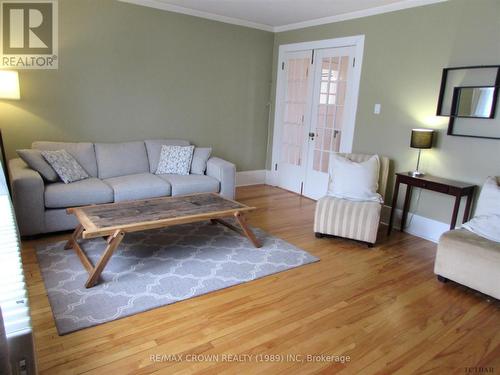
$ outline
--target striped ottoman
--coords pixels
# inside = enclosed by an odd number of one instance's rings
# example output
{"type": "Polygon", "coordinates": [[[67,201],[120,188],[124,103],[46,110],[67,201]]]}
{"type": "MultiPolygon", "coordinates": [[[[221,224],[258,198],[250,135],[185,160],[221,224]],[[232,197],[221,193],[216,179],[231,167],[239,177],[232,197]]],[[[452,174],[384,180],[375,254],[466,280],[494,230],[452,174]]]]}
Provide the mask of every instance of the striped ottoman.
{"type": "Polygon", "coordinates": [[[376,242],[382,204],[375,202],[360,202],[326,196],[317,201],[316,207],[314,225],[314,231],[317,237],[321,237],[324,235],[330,235],[342,237],[365,242],[371,247],[376,242]]]}

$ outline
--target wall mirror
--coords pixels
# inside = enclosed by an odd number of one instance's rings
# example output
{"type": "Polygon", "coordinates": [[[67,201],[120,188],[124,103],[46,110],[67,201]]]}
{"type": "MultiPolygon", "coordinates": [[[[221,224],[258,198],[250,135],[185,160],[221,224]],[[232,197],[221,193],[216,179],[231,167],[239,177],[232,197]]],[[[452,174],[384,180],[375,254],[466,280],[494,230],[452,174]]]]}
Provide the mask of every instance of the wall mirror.
{"type": "Polygon", "coordinates": [[[485,65],[479,66],[452,67],[443,69],[436,115],[441,116],[449,116],[448,135],[492,139],[500,139],[500,119],[495,118],[497,98],[500,85],[500,65],[485,65]]]}
{"type": "Polygon", "coordinates": [[[496,100],[494,100],[496,96],[496,87],[456,87],[454,94],[454,101],[456,101],[452,115],[456,117],[473,118],[493,118],[495,112],[496,100]]]}

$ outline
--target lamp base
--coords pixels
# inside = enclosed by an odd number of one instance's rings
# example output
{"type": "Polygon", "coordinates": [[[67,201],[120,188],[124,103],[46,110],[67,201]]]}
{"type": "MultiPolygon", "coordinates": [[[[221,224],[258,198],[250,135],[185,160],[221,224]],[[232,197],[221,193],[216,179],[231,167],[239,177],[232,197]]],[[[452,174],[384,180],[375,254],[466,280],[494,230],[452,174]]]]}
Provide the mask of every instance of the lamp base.
{"type": "Polygon", "coordinates": [[[413,177],[421,177],[425,176],[425,173],[420,171],[411,171],[413,172],[408,172],[408,176],[409,175],[413,177]]]}

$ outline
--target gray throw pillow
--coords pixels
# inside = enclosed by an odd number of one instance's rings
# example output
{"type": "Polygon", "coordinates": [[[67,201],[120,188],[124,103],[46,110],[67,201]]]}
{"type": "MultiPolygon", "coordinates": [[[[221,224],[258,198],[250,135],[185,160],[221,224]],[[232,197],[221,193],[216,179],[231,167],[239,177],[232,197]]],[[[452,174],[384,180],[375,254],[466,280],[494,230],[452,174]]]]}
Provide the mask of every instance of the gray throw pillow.
{"type": "Polygon", "coordinates": [[[44,179],[49,182],[54,182],[59,181],[59,177],[55,171],[47,161],[43,158],[41,151],[32,149],[22,149],[17,151],[17,153],[22,160],[32,169],[38,172],[42,177],[44,179]]]}
{"type": "Polygon", "coordinates": [[[194,146],[177,146],[163,145],[161,149],[160,159],[158,165],[157,169],[156,174],[169,174],[188,175],[191,168],[191,164],[194,148],[194,146]]]}
{"type": "Polygon", "coordinates": [[[89,178],[88,174],[74,158],[71,154],[64,150],[58,150],[56,151],[43,151],[41,152],[43,156],[56,172],[65,184],[89,178]]]}
{"type": "Polygon", "coordinates": [[[207,162],[211,154],[212,148],[204,148],[196,147],[194,150],[190,173],[193,174],[202,175],[205,173],[207,166],[207,162]]]}

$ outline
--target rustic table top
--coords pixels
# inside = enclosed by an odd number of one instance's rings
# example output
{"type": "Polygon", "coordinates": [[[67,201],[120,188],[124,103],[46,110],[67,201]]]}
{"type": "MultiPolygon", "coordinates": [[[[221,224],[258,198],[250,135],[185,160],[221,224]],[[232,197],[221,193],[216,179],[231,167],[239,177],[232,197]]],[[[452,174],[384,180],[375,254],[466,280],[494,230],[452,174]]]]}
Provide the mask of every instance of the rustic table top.
{"type": "Polygon", "coordinates": [[[193,195],[157,198],[70,208],[67,212],[75,215],[84,228],[83,238],[89,238],[107,235],[118,229],[128,232],[158,228],[165,226],[230,216],[237,212],[242,212],[256,209],[235,201],[227,199],[215,193],[204,193],[193,195]]]}

